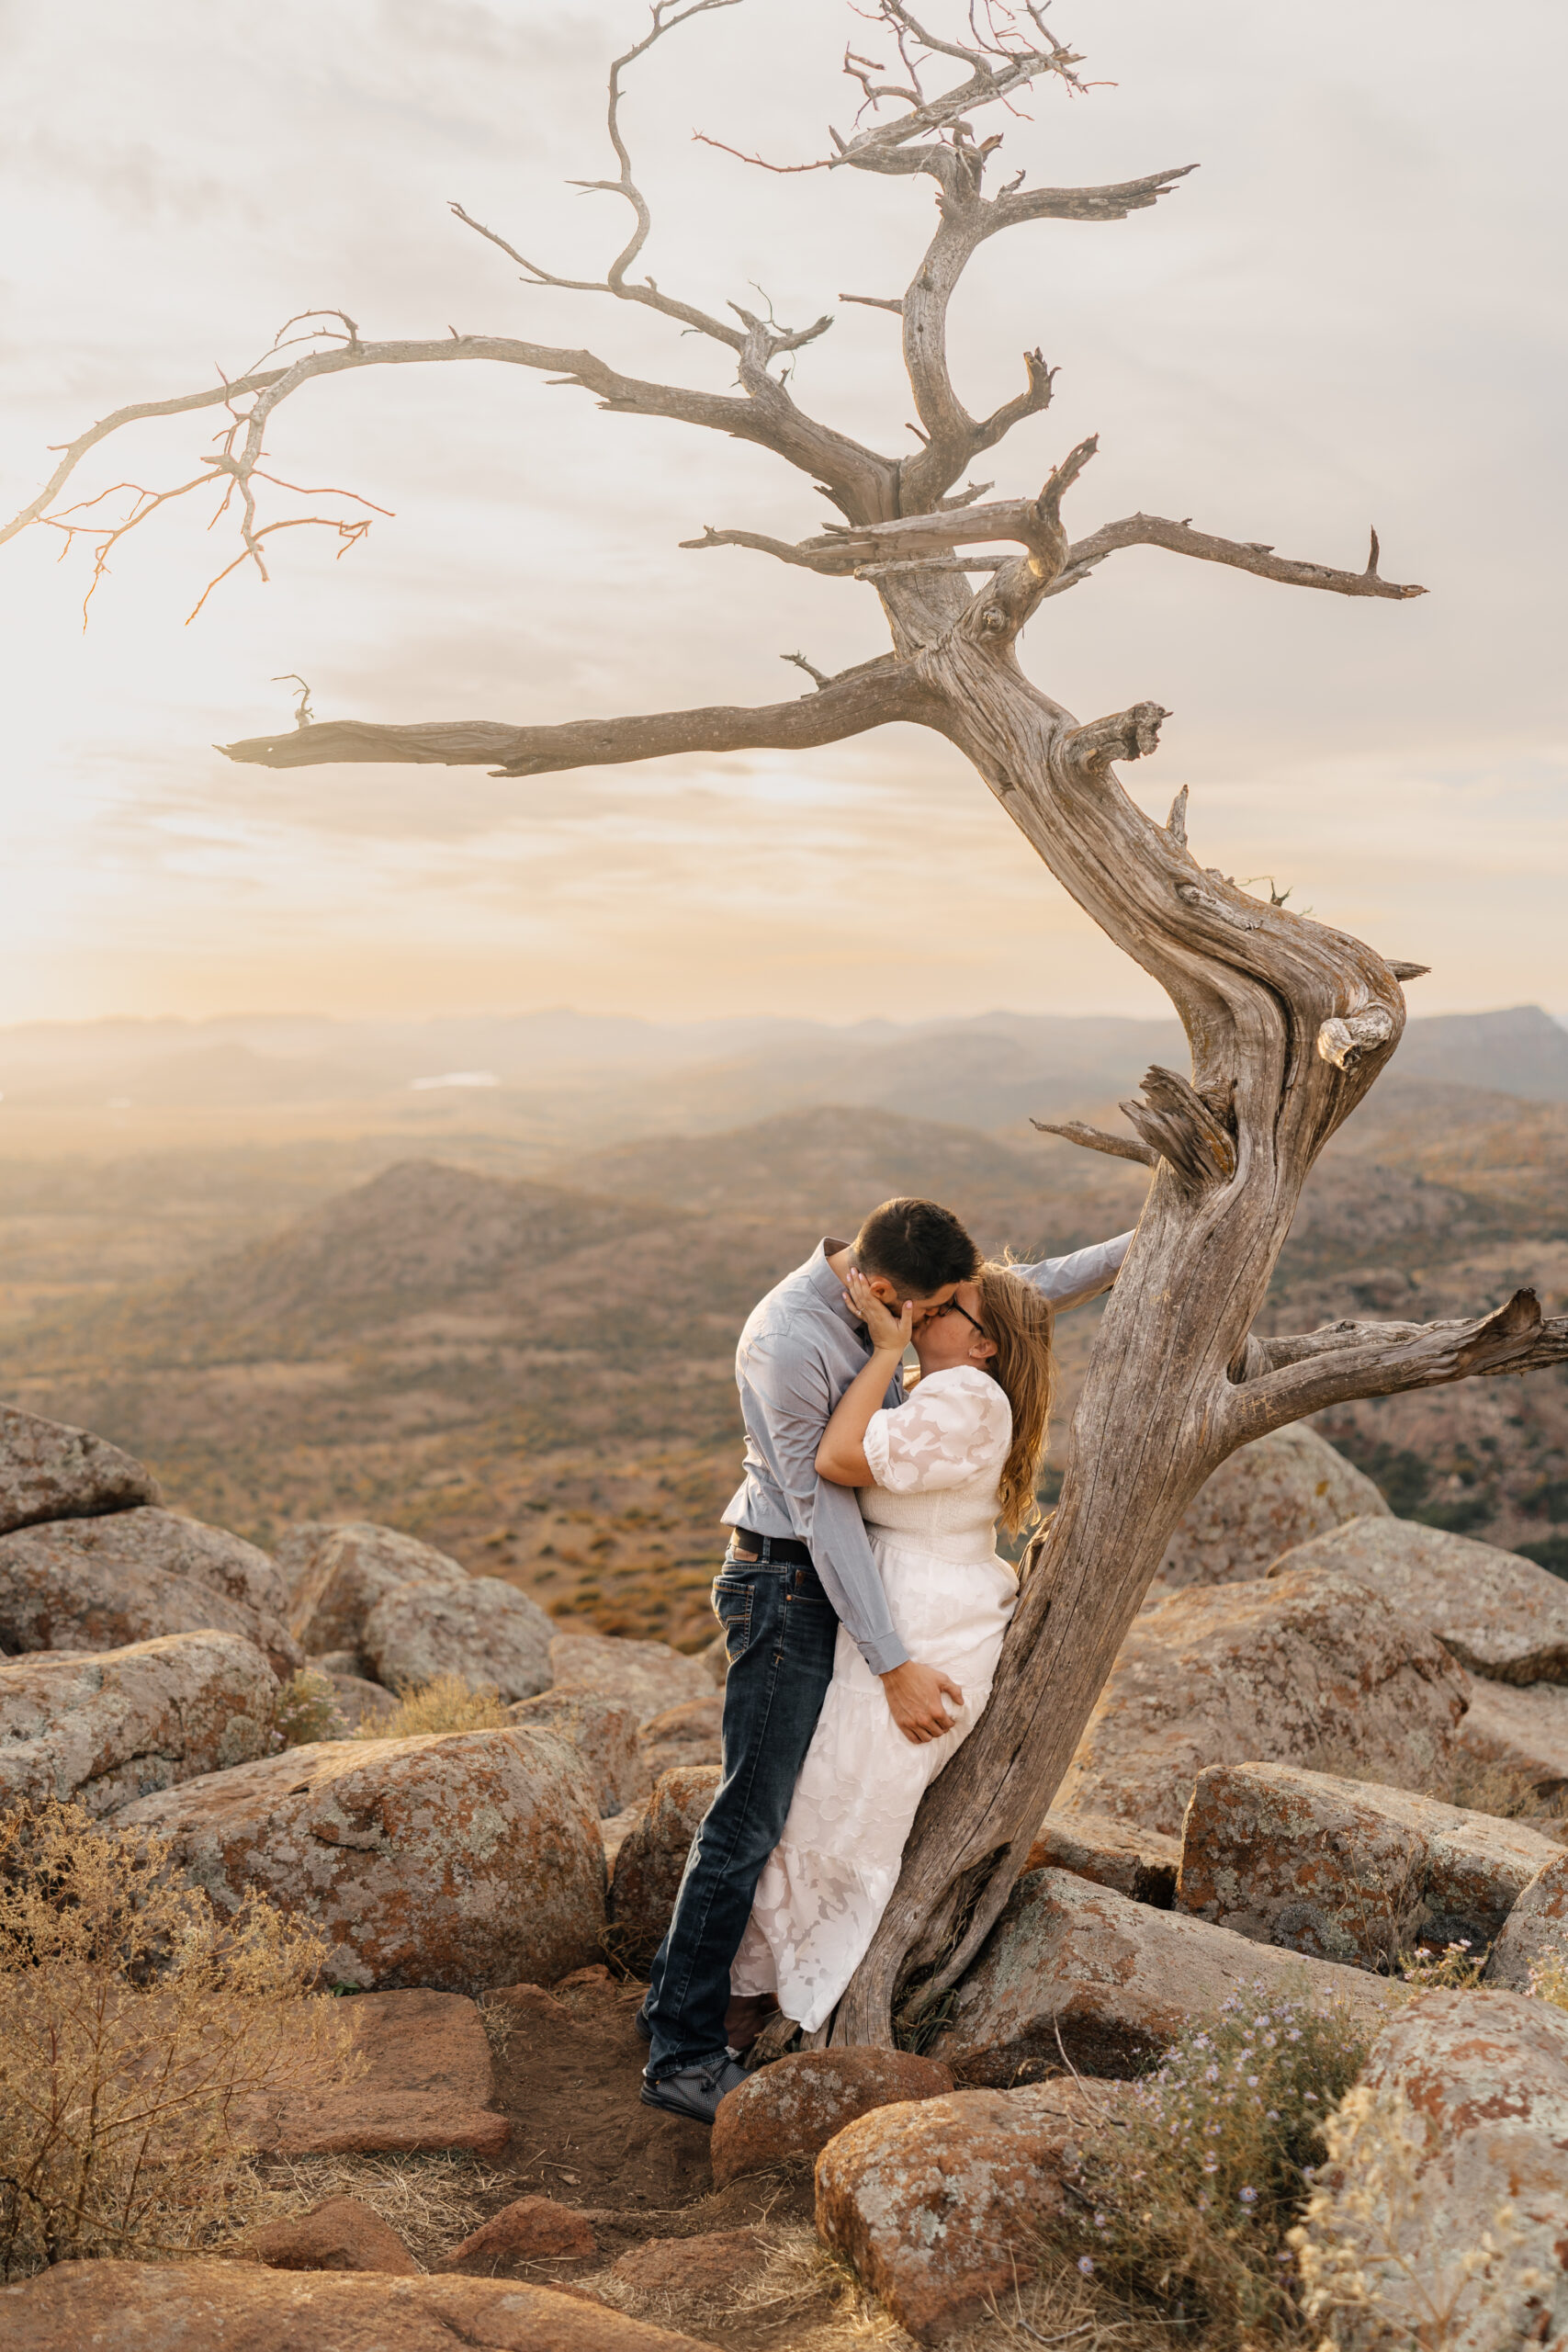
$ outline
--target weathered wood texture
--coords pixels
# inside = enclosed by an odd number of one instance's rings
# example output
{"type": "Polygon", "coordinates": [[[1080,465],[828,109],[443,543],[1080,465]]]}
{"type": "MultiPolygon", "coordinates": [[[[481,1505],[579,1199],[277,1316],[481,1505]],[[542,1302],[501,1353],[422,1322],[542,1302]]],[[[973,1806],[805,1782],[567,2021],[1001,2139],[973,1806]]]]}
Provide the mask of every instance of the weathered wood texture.
{"type": "Polygon", "coordinates": [[[1068,541],[1060,507],[1095,453],[1092,438],[1067,453],[1037,495],[987,502],[990,482],[958,487],[972,462],[1050,403],[1055,371],[1038,351],[1024,354],[1022,389],[982,419],[964,410],[948,367],[948,310],[967,260],[991,237],[1045,220],[1116,221],[1157,205],[1190,165],[1100,188],[985,191],[1000,131],[977,137],[969,120],[1044,78],[1078,89],[1077,59],[1029,0],[1008,21],[937,0],[942,25],[895,0],[864,9],[898,61],[886,83],[855,53],[846,62],[864,98],[854,132],[809,166],[923,178],[935,192],[937,224],[902,297],[860,297],[898,318],[919,448],[886,456],[804,412],[779,362],[829,329],[830,316],[795,331],[734,303],[723,320],[628,272],[651,226],[621,125],[622,75],[656,40],[732,0],[655,0],[649,34],[611,68],[608,127],[619,175],[599,183],[631,207],[633,232],[600,282],[556,277],[457,206],[457,218],[539,284],[642,305],[729,353],[737,388],[719,393],[631,379],[588,352],[478,335],[375,344],[341,312],[289,322],[295,356],[213,389],[122,408],[66,446],[49,484],[0,535],[37,523],[87,536],[96,560],[172,499],[215,487],[258,569],[267,534],[314,519],[349,537],[366,526],[350,514],[259,520],[265,434],[283,402],[321,376],[378,367],[490,360],[591,391],[608,413],[662,417],[760,445],[805,474],[844,520],[794,543],[741,529],[704,531],[694,548],[737,547],[868,587],[881,599],[892,651],[829,679],[795,656],[816,683],[801,698],[755,710],[726,707],[550,725],[327,721],[228,745],[233,761],[276,768],[354,761],[485,765],[516,777],[695,751],[811,747],[897,719],[931,726],[960,748],[1061,885],[1170,995],[1191,1043],[1190,1076],[1154,1069],[1125,1110],[1134,1136],[1061,1126],[1068,1139],[1156,1167],[1138,1236],[1105,1315],[1077,1416],[1061,1498],[1025,1586],[985,1717],[920,1809],[895,1898],[832,2026],[835,2041],[887,2042],[901,1985],[927,2003],[956,1977],[999,1911],[1177,1521],[1198,1487],[1235,1446],[1327,1403],[1568,1359],[1568,1322],[1545,1323],[1530,1293],[1472,1322],[1418,1327],[1342,1324],[1313,1335],[1259,1340],[1252,1328],[1307,1172],[1394,1050],[1405,1016],[1401,981],[1420,972],[1203,869],[1187,846],[1185,790],[1161,829],[1121,788],[1114,763],[1151,756],[1166,713],[1150,701],[1084,726],[1024,676],[1015,645],[1032,613],[1128,548],[1153,548],[1320,593],[1400,602],[1424,592],[1381,577],[1376,531],[1362,570],[1337,569],[1140,513],[1068,541]],[[95,447],[124,428],[225,402],[233,419],[216,459],[108,526],[53,503],[95,447]]]}

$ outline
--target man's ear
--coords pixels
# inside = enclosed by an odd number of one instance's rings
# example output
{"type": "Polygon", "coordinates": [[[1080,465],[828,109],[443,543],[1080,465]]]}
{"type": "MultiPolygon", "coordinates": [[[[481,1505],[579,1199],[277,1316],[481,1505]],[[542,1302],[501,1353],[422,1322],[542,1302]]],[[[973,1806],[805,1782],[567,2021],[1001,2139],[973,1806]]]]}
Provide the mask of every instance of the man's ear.
{"type": "Polygon", "coordinates": [[[866,1277],[869,1287],[882,1302],[901,1310],[903,1303],[903,1298],[895,1283],[888,1278],[877,1276],[866,1277]]]}

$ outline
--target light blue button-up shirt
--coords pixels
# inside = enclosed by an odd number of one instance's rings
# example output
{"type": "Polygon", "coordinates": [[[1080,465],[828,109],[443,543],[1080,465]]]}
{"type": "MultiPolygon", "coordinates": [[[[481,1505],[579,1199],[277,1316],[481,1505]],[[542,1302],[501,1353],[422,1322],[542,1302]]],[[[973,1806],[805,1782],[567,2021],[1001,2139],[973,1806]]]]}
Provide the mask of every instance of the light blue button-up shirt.
{"type": "MultiPolygon", "coordinates": [[[[725,1523],[767,1536],[797,1538],[807,1544],[827,1596],[874,1673],[883,1674],[907,1660],[908,1655],[897,1632],[868,1541],[855,1490],[819,1478],[814,1462],[825,1428],[837,1403],[868,1360],[865,1340],[827,1259],[845,1244],[826,1238],[804,1265],[787,1276],[758,1304],[742,1330],[735,1366],[747,1438],[742,1483],[723,1514],[725,1523]]],[[[1059,1311],[1092,1299],[1114,1282],[1134,1236],[1131,1231],[1067,1255],[1012,1269],[1037,1287],[1059,1311]]],[[[897,1374],[883,1400],[888,1408],[903,1402],[902,1379],[897,1374]]]]}

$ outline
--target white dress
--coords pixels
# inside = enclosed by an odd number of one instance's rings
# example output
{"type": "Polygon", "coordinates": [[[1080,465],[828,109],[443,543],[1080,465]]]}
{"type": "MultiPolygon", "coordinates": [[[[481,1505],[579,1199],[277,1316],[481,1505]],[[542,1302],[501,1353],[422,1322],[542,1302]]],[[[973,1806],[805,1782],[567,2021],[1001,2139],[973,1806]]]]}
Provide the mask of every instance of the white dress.
{"type": "Polygon", "coordinates": [[[1002,1388],[977,1368],[959,1365],[924,1377],[904,1405],[872,1416],[863,1448],[876,1483],[860,1494],[870,1542],[896,1626],[912,1659],[945,1669],[965,1694],[951,1732],[928,1744],[911,1744],[897,1728],[881,1685],[840,1625],[833,1676],[779,1842],[764,1868],[730,1976],[734,1995],[774,1995],[784,2014],[812,2032],[829,2017],[868,1946],[899,1874],[902,1852],[922,1794],[976,1724],[988,1695],[998,1650],[1017,1597],[1016,1577],[993,1546],[998,1478],[1011,1441],[1010,1408],[1002,1388]]]}

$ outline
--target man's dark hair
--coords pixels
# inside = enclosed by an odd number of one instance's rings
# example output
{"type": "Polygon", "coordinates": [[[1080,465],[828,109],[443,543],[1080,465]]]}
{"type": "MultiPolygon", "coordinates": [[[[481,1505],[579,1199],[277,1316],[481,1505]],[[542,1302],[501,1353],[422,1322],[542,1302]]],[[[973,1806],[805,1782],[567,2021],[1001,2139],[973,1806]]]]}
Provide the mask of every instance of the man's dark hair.
{"type": "Polygon", "coordinates": [[[864,1221],[852,1247],[863,1272],[892,1281],[904,1295],[929,1296],[942,1287],[976,1277],[981,1264],[981,1253],[956,1216],[949,1210],[929,1200],[903,1197],[884,1202],[864,1221]]]}

